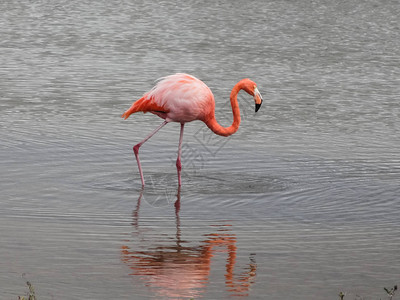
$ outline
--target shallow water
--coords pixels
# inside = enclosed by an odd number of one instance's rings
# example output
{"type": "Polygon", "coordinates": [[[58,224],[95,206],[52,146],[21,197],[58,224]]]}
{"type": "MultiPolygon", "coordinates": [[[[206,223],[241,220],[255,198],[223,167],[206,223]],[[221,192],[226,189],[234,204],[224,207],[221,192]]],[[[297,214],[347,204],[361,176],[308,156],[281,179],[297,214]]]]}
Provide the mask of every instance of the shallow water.
{"type": "Polygon", "coordinates": [[[189,0],[177,6],[165,2],[137,1],[59,1],[3,1],[0,5],[0,96],[0,168],[2,196],[0,200],[0,298],[12,299],[27,293],[26,280],[32,281],[39,299],[172,299],[183,298],[225,299],[234,296],[264,299],[336,299],[341,290],[354,299],[358,293],[366,299],[385,298],[383,288],[399,284],[400,208],[400,60],[399,7],[397,1],[295,2],[282,1],[216,2],[205,4],[189,0]],[[120,118],[121,113],[154,84],[155,79],[176,72],[188,72],[204,80],[214,92],[218,117],[225,126],[230,124],[229,91],[239,79],[250,76],[257,84],[265,100],[260,111],[254,115],[254,106],[245,94],[240,94],[242,121],[239,131],[229,138],[214,136],[200,121],[186,124],[183,148],[183,187],[178,191],[175,164],[180,125],[169,124],[143,146],[140,153],[147,185],[143,192],[131,147],[162,122],[154,115],[135,115],[125,121],[120,118]]]}

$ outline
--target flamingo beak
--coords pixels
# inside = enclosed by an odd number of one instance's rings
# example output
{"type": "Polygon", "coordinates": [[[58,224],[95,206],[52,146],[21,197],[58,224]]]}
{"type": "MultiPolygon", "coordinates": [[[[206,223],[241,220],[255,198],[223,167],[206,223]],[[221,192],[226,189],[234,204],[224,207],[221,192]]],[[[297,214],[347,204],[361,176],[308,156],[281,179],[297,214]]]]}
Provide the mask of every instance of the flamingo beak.
{"type": "Polygon", "coordinates": [[[255,87],[254,92],[255,109],[255,112],[257,112],[260,108],[263,100],[261,95],[257,88],[258,87],[255,87]]]}

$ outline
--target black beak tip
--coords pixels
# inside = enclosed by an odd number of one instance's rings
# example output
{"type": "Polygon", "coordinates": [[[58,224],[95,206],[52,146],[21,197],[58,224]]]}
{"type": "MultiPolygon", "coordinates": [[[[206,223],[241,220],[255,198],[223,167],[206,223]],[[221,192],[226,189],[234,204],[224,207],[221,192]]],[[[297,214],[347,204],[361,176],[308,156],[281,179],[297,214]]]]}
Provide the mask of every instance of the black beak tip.
{"type": "Polygon", "coordinates": [[[255,104],[255,112],[256,112],[260,109],[261,105],[261,103],[259,104],[255,104]]]}

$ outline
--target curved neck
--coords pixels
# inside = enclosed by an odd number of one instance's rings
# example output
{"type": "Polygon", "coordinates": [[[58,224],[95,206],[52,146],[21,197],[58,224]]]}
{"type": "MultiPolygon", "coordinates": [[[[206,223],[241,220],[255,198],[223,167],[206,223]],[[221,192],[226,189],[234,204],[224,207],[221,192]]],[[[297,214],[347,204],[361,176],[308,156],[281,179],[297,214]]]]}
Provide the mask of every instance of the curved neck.
{"type": "Polygon", "coordinates": [[[216,134],[223,136],[229,136],[236,132],[238,130],[240,123],[241,120],[239,107],[237,99],[237,96],[239,92],[242,88],[242,83],[238,82],[233,88],[230,95],[230,102],[232,107],[233,117],[233,121],[232,125],[228,127],[224,127],[222,126],[216,121],[214,111],[211,117],[205,122],[208,127],[216,134]]]}

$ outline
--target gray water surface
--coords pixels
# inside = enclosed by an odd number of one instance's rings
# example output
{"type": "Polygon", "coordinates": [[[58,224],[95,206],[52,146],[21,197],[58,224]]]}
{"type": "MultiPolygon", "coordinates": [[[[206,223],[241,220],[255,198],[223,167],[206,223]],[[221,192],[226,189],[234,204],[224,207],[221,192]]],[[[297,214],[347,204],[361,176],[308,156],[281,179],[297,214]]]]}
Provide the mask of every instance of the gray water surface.
{"type": "Polygon", "coordinates": [[[14,299],[27,293],[26,279],[34,285],[38,299],[227,299],[235,296],[253,299],[337,299],[341,290],[350,298],[377,299],[386,297],[383,288],[399,284],[400,264],[400,25],[398,1],[220,1],[210,2],[186,1],[179,4],[149,1],[43,1],[1,1],[0,6],[0,229],[0,299],[14,299]],[[143,146],[140,153],[147,185],[143,192],[132,147],[163,121],[155,115],[137,114],[124,121],[119,117],[132,103],[153,86],[155,79],[177,72],[187,72],[203,80],[213,91],[216,101],[216,116],[224,126],[231,125],[229,93],[235,83],[246,76],[255,81],[264,98],[263,107],[254,115],[254,103],[245,93],[238,95],[243,119],[239,131],[229,138],[215,136],[201,121],[186,124],[183,148],[183,187],[178,191],[175,163],[180,124],[169,124],[143,146]]]}

